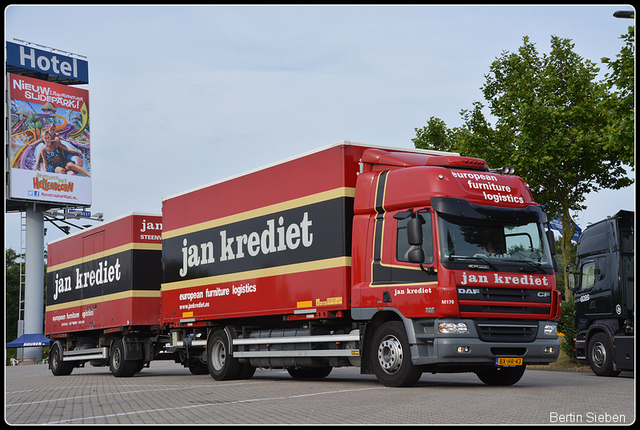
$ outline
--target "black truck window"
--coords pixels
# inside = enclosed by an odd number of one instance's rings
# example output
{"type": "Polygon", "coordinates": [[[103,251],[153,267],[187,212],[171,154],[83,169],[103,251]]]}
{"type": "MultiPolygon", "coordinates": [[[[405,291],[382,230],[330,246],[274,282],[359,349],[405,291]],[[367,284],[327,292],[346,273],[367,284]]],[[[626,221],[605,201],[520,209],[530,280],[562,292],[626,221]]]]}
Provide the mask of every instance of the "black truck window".
{"type": "Polygon", "coordinates": [[[581,276],[580,289],[585,290],[590,288],[594,285],[595,281],[595,260],[584,263],[581,269],[581,276]]]}

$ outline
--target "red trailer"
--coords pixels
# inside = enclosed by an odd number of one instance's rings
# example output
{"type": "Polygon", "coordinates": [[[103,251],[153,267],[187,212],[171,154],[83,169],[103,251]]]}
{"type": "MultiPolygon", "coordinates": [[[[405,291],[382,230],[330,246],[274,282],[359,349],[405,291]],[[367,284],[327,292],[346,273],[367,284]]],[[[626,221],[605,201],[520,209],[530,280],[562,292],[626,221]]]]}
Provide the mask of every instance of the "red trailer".
{"type": "Polygon", "coordinates": [[[333,367],[355,365],[390,386],[407,386],[415,383],[423,372],[473,372],[490,385],[509,385],[519,381],[527,364],[547,364],[558,359],[557,322],[560,315],[560,297],[555,287],[554,242],[543,228],[546,218],[522,180],[506,171],[490,169],[483,160],[452,154],[341,142],[334,145],[216,183],[162,199],[162,246],[161,321],[157,330],[137,331],[119,339],[125,350],[139,346],[141,353],[125,355],[125,362],[133,361],[132,369],[153,359],[169,357],[198,373],[209,372],[215,380],[249,378],[257,368],[285,368],[294,377],[324,377],[333,367]]]}
{"type": "Polygon", "coordinates": [[[119,360],[109,364],[110,350],[115,346],[128,359],[137,358],[136,370],[145,360],[140,354],[141,348],[125,350],[121,339],[133,332],[155,335],[160,327],[161,294],[160,289],[162,276],[161,257],[161,242],[162,220],[159,214],[130,213],[121,217],[48,244],[47,279],[47,301],[45,321],[45,333],[54,340],[50,355],[52,370],[59,374],[69,374],[76,365],[80,365],[89,359],[95,364],[105,365],[110,364],[115,373],[131,373],[119,360]]]}

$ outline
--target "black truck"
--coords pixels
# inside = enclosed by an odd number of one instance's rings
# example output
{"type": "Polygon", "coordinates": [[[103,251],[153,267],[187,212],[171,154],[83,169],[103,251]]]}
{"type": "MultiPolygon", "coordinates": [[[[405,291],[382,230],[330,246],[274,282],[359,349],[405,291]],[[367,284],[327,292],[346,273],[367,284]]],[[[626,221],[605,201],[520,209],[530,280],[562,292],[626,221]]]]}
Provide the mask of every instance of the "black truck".
{"type": "Polygon", "coordinates": [[[621,370],[634,370],[634,279],[635,261],[634,244],[634,212],[621,210],[615,215],[587,227],[579,239],[575,266],[568,266],[569,276],[569,289],[574,292],[575,306],[574,321],[578,333],[575,340],[577,360],[583,364],[589,364],[595,374],[601,376],[617,376],[621,370]]]}

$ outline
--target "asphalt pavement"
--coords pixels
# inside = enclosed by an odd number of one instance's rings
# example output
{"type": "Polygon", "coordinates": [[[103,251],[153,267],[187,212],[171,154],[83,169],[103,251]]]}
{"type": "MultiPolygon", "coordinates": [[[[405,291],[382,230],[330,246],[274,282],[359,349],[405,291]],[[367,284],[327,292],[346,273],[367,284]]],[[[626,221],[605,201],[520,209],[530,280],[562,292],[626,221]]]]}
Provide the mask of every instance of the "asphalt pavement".
{"type": "Polygon", "coordinates": [[[379,383],[373,375],[360,375],[358,368],[336,368],[327,378],[320,380],[294,380],[284,370],[260,370],[249,380],[217,382],[208,375],[193,375],[177,363],[159,361],[130,378],[115,378],[106,367],[75,369],[70,376],[53,376],[46,364],[11,366],[5,367],[5,422],[9,424],[64,425],[111,424],[183,425],[204,424],[230,424],[235,425],[258,424],[441,424],[632,424],[635,420],[635,380],[632,372],[613,378],[598,377],[592,373],[533,370],[528,369],[518,383],[509,387],[492,387],[484,385],[474,374],[424,374],[416,386],[409,388],[388,388],[379,383]]]}

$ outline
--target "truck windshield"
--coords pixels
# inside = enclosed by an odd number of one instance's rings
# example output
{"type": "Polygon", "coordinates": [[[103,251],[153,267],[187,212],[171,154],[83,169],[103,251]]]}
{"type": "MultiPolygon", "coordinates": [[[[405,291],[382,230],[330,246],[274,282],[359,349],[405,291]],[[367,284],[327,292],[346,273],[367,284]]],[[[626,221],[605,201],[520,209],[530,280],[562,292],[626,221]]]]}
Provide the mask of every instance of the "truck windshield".
{"type": "Polygon", "coordinates": [[[439,214],[438,226],[441,258],[443,262],[458,260],[478,260],[496,269],[496,265],[516,263],[520,265],[525,264],[541,270],[541,266],[551,266],[551,255],[542,226],[538,222],[518,223],[500,222],[443,214],[439,214]]]}

